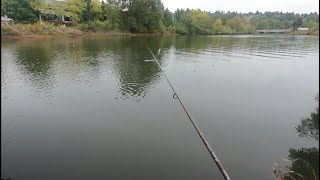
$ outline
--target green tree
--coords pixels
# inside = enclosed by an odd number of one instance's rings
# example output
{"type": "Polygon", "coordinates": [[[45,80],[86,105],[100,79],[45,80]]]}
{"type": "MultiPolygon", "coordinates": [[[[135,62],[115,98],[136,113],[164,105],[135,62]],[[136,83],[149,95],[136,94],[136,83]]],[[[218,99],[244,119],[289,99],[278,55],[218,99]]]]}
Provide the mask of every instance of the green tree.
{"type": "Polygon", "coordinates": [[[176,32],[179,34],[188,34],[189,33],[186,26],[184,26],[186,25],[180,22],[177,22],[175,26],[176,28],[176,32]]]}
{"type": "Polygon", "coordinates": [[[163,25],[162,22],[164,12],[164,8],[163,5],[160,0],[128,0],[126,4],[126,7],[128,11],[122,13],[121,19],[122,21],[122,29],[124,29],[128,30],[132,32],[141,32],[139,33],[148,32],[156,32],[161,30],[163,25]]]}
{"type": "Polygon", "coordinates": [[[48,6],[45,2],[44,0],[34,0],[30,1],[30,4],[34,11],[37,12],[39,18],[41,17],[41,13],[45,13],[45,12],[48,7],[48,6]]]}
{"type": "Polygon", "coordinates": [[[6,1],[8,0],[1,0],[1,16],[7,15],[6,14],[6,6],[7,2],[6,1]]]}
{"type": "Polygon", "coordinates": [[[319,140],[319,94],[316,99],[318,103],[318,105],[316,109],[316,111],[311,113],[310,117],[307,118],[302,120],[300,125],[298,125],[296,129],[301,137],[313,138],[314,139],[319,140]]]}
{"type": "Polygon", "coordinates": [[[102,20],[106,21],[107,20],[111,23],[112,29],[117,29],[120,25],[120,10],[121,6],[119,5],[122,4],[118,1],[112,0],[107,1],[107,2],[102,4],[102,20]]]}
{"type": "Polygon", "coordinates": [[[314,147],[310,148],[305,148],[295,149],[291,148],[289,151],[290,154],[289,157],[293,162],[290,168],[290,172],[295,172],[285,177],[285,180],[292,180],[293,178],[297,180],[318,179],[319,179],[319,149],[314,147]]]}
{"type": "Polygon", "coordinates": [[[297,30],[300,26],[301,28],[301,26],[303,22],[302,17],[298,17],[296,21],[294,21],[293,26],[294,30],[297,30]]]}
{"type": "Polygon", "coordinates": [[[174,25],[173,24],[173,14],[166,8],[164,12],[163,22],[166,27],[174,25]]]}
{"type": "Polygon", "coordinates": [[[236,16],[231,19],[227,21],[226,25],[230,26],[237,34],[241,34],[254,33],[254,29],[251,25],[248,18],[246,17],[236,16]]]}
{"type": "Polygon", "coordinates": [[[93,20],[92,7],[92,3],[91,5],[92,0],[84,0],[84,10],[82,16],[83,21],[88,22],[86,21],[91,21],[93,20]]]}
{"type": "Polygon", "coordinates": [[[101,4],[99,0],[84,0],[84,9],[82,14],[82,18],[84,22],[91,21],[101,19],[102,9],[102,8],[101,4]]]}
{"type": "Polygon", "coordinates": [[[222,20],[219,18],[214,22],[213,27],[214,29],[217,34],[221,34],[223,29],[222,20]]]}
{"type": "Polygon", "coordinates": [[[74,21],[80,21],[81,19],[82,14],[85,6],[84,2],[81,0],[66,0],[65,11],[68,12],[68,15],[71,16],[74,21]]]}
{"type": "Polygon", "coordinates": [[[191,10],[187,12],[188,19],[189,21],[188,26],[189,24],[189,29],[193,32],[200,34],[211,34],[213,33],[212,29],[212,25],[213,21],[210,18],[208,13],[204,11],[202,11],[198,9],[199,10],[191,10]]]}
{"type": "MultiPolygon", "coordinates": [[[[292,165],[284,167],[277,165],[274,168],[274,174],[278,179],[289,180],[313,180],[319,179],[319,143],[317,147],[305,148],[300,148],[296,149],[292,148],[289,149],[289,160],[291,160],[292,165]]],[[[310,117],[302,120],[300,125],[297,126],[296,129],[300,137],[305,137],[319,141],[319,94],[316,99],[318,104],[315,111],[311,113],[310,117]]]]}
{"type": "Polygon", "coordinates": [[[4,2],[4,3],[5,11],[9,17],[16,21],[23,21],[32,22],[36,22],[38,19],[36,15],[37,14],[35,10],[32,8],[31,3],[33,1],[27,0],[12,0],[8,1],[8,0],[4,2]]]}

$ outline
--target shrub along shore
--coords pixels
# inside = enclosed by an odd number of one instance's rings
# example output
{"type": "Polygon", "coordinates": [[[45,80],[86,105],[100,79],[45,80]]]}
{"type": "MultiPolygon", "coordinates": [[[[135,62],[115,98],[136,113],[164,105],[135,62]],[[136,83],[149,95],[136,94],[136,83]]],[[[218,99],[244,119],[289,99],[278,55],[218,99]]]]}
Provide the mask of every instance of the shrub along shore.
{"type": "MultiPolygon", "coordinates": [[[[151,33],[147,32],[143,33],[133,33],[128,31],[114,30],[109,29],[105,27],[103,23],[99,22],[92,23],[91,25],[86,24],[84,25],[70,26],[60,25],[56,25],[49,23],[42,22],[38,22],[33,24],[17,24],[13,25],[1,24],[1,38],[36,38],[59,37],[66,37],[70,36],[75,37],[84,37],[88,36],[92,37],[99,36],[99,37],[104,36],[136,36],[145,35],[143,36],[150,35],[172,35],[181,34],[174,31],[156,32],[151,33]]],[[[290,34],[301,35],[312,35],[319,36],[319,29],[310,29],[307,31],[301,32],[297,31],[290,34]]],[[[253,34],[256,32],[249,32],[245,34],[253,34]]],[[[233,33],[234,35],[237,33],[233,33]]]]}
{"type": "Polygon", "coordinates": [[[115,36],[115,35],[122,36],[131,36],[135,35],[135,34],[128,32],[124,32],[113,30],[105,30],[101,28],[90,29],[85,29],[81,26],[72,26],[58,25],[54,25],[49,23],[41,22],[37,22],[39,23],[31,24],[25,24],[5,25],[1,25],[1,38],[36,38],[55,37],[59,36],[63,37],[68,36],[110,36],[110,35],[115,36]]]}

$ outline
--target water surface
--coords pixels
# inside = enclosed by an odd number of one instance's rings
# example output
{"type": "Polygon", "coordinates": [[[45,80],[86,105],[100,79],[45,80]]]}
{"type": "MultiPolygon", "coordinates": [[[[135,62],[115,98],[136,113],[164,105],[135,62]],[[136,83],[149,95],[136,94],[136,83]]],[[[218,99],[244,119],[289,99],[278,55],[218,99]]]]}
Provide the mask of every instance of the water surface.
{"type": "Polygon", "coordinates": [[[266,36],[198,36],[114,37],[99,39],[72,38],[64,39],[48,39],[4,40],[1,44],[1,130],[2,134],[1,161],[1,178],[11,178],[15,180],[97,179],[167,179],[223,179],[193,127],[176,100],[172,98],[173,93],[154,62],[144,62],[153,58],[146,48],[147,42],[155,54],[161,48],[158,59],[163,69],[173,84],[230,175],[234,179],[249,180],[272,179],[272,163],[288,156],[290,148],[309,147],[318,146],[318,142],[304,138],[299,138],[295,128],[303,118],[308,117],[317,105],[314,99],[319,90],[319,38],[303,36],[266,36]]]}

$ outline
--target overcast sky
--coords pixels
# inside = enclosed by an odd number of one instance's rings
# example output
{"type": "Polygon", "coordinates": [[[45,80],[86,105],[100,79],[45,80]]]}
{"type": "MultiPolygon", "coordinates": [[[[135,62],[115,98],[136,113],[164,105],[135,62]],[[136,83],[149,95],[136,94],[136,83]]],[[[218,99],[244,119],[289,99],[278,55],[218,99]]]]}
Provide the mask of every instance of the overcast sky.
{"type": "Polygon", "coordinates": [[[261,12],[268,11],[276,11],[289,12],[302,13],[319,12],[319,0],[162,0],[162,2],[166,8],[173,12],[178,8],[189,9],[198,9],[214,12],[218,10],[244,12],[256,12],[257,10],[261,12]]]}

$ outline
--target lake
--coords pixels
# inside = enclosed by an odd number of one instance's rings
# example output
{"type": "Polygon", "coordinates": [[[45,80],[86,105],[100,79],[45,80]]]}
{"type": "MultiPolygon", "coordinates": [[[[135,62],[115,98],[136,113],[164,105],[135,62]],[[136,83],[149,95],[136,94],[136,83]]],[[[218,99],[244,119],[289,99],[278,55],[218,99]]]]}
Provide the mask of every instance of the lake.
{"type": "Polygon", "coordinates": [[[280,162],[289,155],[289,148],[318,147],[320,142],[311,139],[300,137],[295,127],[315,110],[317,103],[315,99],[319,90],[319,37],[279,35],[241,35],[239,36],[147,36],[125,37],[36,39],[11,40],[3,39],[1,45],[1,157],[1,178],[12,178],[12,180],[55,180],[60,179],[93,180],[110,179],[114,180],[151,179],[171,180],[219,179],[223,178],[191,123],[177,100],[173,98],[173,93],[156,64],[144,61],[153,59],[145,44],[148,44],[157,57],[161,66],[219,158],[232,179],[247,180],[264,180],[273,179],[272,165],[276,162],[280,162]]]}

